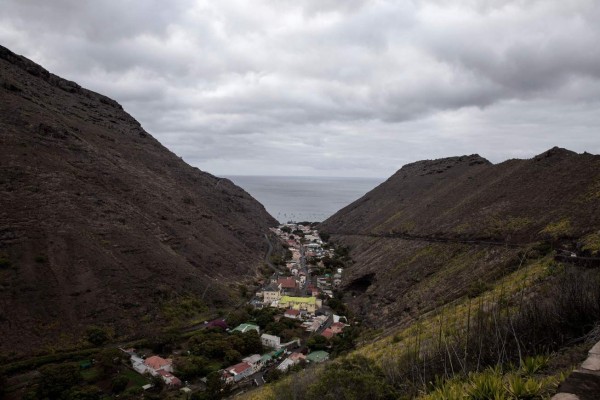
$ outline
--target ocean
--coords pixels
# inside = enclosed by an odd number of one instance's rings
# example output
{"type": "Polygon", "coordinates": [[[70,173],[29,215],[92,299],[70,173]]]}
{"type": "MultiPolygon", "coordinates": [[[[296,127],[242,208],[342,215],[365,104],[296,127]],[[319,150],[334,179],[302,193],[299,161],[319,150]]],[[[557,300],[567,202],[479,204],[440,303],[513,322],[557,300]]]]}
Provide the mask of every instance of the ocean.
{"type": "Polygon", "coordinates": [[[342,208],[358,199],[384,181],[384,178],[308,177],[259,176],[225,176],[244,189],[265,206],[266,210],[281,223],[292,221],[298,222],[302,221],[321,222],[342,208]]]}

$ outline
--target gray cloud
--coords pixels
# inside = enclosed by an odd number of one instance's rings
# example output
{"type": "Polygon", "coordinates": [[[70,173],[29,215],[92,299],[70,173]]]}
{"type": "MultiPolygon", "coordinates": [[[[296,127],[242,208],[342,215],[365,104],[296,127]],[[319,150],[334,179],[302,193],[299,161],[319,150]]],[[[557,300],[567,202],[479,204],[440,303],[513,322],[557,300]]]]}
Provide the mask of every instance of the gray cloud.
{"type": "Polygon", "coordinates": [[[578,151],[600,152],[600,52],[596,51],[600,36],[600,4],[593,0],[554,2],[530,0],[445,1],[327,0],[292,1],[196,0],[158,1],[59,1],[5,0],[0,18],[0,42],[58,74],[118,100],[160,141],[192,164],[216,174],[389,175],[407,161],[477,152],[493,161],[531,156],[557,144],[578,151]]]}

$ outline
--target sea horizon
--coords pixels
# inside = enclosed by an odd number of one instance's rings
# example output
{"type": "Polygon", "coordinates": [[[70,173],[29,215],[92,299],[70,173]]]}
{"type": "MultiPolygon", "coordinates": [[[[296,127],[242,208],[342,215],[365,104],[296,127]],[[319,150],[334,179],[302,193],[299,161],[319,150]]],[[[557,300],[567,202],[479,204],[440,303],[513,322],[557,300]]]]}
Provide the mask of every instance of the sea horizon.
{"type": "Polygon", "coordinates": [[[228,175],[223,177],[232,181],[245,190],[263,205],[269,213],[281,223],[292,221],[298,222],[302,221],[321,222],[361,197],[387,179],[386,178],[360,177],[291,176],[280,175],[228,175]]]}

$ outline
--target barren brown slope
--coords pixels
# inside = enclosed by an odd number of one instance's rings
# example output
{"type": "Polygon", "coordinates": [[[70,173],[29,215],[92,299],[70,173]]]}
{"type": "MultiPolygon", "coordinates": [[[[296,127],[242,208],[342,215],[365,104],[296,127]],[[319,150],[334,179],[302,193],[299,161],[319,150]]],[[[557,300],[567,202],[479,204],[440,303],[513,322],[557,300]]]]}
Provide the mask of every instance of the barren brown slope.
{"type": "Polygon", "coordinates": [[[160,311],[161,304],[189,293],[217,305],[231,301],[227,286],[252,273],[264,255],[263,233],[277,222],[251,196],[228,180],[215,177],[188,165],[153,138],[116,102],[49,73],[41,67],[0,46],[0,293],[0,352],[37,350],[44,343],[60,344],[80,339],[83,331],[91,324],[112,326],[121,335],[165,324],[160,311]]]}
{"type": "Polygon", "coordinates": [[[564,149],[554,148],[530,160],[511,160],[495,165],[476,155],[413,163],[405,166],[385,182],[323,223],[321,229],[332,234],[334,240],[351,246],[355,264],[345,272],[345,287],[353,294],[352,303],[357,311],[369,320],[391,325],[406,323],[424,312],[479,288],[505,274],[519,263],[519,256],[540,241],[562,242],[574,247],[584,238],[600,229],[600,156],[574,153],[564,149]]]}

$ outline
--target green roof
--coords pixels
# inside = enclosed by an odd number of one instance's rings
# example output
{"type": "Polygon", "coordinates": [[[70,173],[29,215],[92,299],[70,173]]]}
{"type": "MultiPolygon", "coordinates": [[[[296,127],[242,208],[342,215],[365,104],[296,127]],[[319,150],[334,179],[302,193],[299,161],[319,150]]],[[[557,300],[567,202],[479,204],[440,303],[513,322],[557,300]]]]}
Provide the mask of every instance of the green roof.
{"type": "Polygon", "coordinates": [[[306,358],[310,361],[313,362],[321,362],[325,361],[329,359],[329,353],[328,353],[324,351],[316,351],[309,353],[306,358]]]}
{"type": "Polygon", "coordinates": [[[295,303],[316,304],[316,298],[311,296],[312,297],[298,297],[284,296],[280,299],[280,303],[295,303]]]}
{"type": "Polygon", "coordinates": [[[261,360],[261,362],[265,362],[271,360],[272,360],[272,356],[271,355],[267,353],[267,354],[262,355],[261,360]]]}
{"type": "Polygon", "coordinates": [[[244,333],[250,330],[254,330],[257,332],[259,332],[259,326],[255,324],[249,323],[243,323],[241,324],[232,330],[232,331],[236,331],[244,333]]]}

